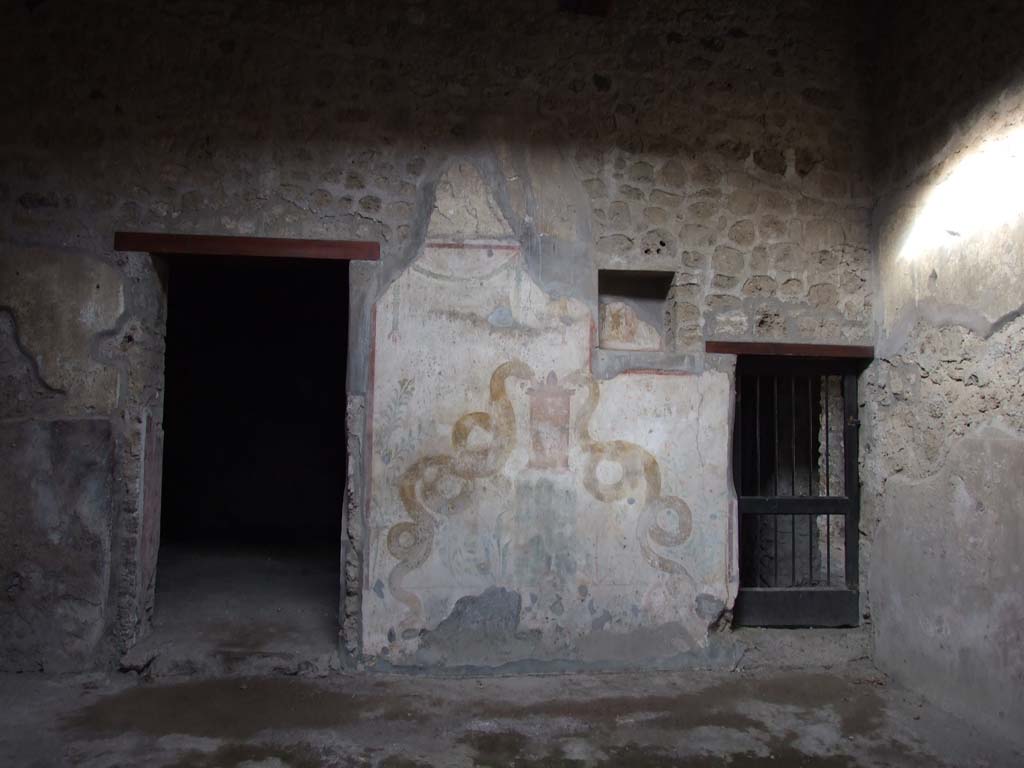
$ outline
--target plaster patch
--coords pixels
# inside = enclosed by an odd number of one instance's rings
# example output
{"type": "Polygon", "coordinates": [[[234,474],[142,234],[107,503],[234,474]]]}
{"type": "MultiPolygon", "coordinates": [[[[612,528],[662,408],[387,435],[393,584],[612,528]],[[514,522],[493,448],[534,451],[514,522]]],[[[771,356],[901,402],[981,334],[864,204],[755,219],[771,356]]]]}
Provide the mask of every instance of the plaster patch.
{"type": "Polygon", "coordinates": [[[118,371],[92,360],[92,343],[97,335],[114,329],[124,309],[123,280],[117,270],[111,266],[80,254],[54,250],[22,249],[6,246],[0,254],[0,307],[8,307],[14,314],[21,343],[33,357],[41,377],[49,388],[66,393],[68,410],[109,411],[116,405],[118,393],[118,371]]]}
{"type": "MultiPolygon", "coordinates": [[[[728,601],[729,482],[727,478],[729,375],[711,370],[695,376],[624,375],[601,383],[590,375],[591,309],[576,300],[551,298],[533,280],[501,224],[460,244],[427,242],[414,265],[393,282],[377,302],[377,333],[373,341],[374,361],[367,584],[384,583],[386,589],[363,591],[363,649],[385,655],[391,664],[495,664],[531,658],[580,660],[584,637],[599,631],[605,639],[590,645],[585,658],[626,653],[630,633],[650,631],[665,640],[643,645],[654,654],[676,655],[704,645],[709,621],[697,612],[697,594],[728,601]],[[506,633],[513,638],[496,654],[455,642],[449,628],[481,608],[465,598],[487,595],[490,602],[511,593],[531,595],[506,633]],[[485,320],[496,315],[524,332],[507,336],[485,320]],[[589,600],[578,599],[584,584],[589,600]]],[[[482,211],[486,201],[470,200],[466,207],[482,211]]]]}

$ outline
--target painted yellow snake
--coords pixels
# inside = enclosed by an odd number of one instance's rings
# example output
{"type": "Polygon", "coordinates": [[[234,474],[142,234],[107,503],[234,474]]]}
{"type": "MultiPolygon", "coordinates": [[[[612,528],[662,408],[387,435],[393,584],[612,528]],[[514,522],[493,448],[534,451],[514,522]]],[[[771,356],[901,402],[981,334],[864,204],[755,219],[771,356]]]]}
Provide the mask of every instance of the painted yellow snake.
{"type": "Polygon", "coordinates": [[[398,627],[403,630],[414,626],[422,615],[422,606],[418,596],[402,586],[406,576],[424,563],[432,551],[436,524],[431,510],[451,513],[470,492],[473,479],[493,475],[503,467],[515,445],[516,433],[515,414],[505,387],[508,378],[533,379],[534,371],[522,361],[512,360],[495,368],[490,380],[490,412],[469,412],[460,417],[453,426],[451,438],[454,455],[436,455],[424,457],[414,462],[403,474],[400,480],[399,494],[404,508],[410,519],[396,524],[389,529],[387,536],[387,549],[398,561],[388,576],[388,586],[393,596],[407,607],[408,613],[398,627]],[[490,435],[490,440],[484,446],[470,446],[470,436],[475,428],[490,435]]]}
{"type": "Polygon", "coordinates": [[[625,499],[638,486],[641,476],[644,482],[644,505],[638,522],[637,537],[644,556],[652,566],[664,572],[690,576],[683,564],[660,553],[652,546],[675,547],[686,543],[692,532],[692,513],[685,501],[679,497],[662,495],[662,482],[659,464],[654,456],[637,444],[621,440],[594,441],[589,432],[589,423],[598,403],[600,394],[597,382],[593,377],[577,374],[573,382],[588,387],[588,396],[576,419],[576,432],[579,445],[588,455],[583,474],[583,483],[588,492],[600,501],[613,502],[625,499]],[[605,461],[616,463],[622,468],[621,478],[613,482],[603,482],[598,476],[598,466],[605,461]],[[675,524],[671,530],[661,525],[661,517],[674,518],[675,524]]]}

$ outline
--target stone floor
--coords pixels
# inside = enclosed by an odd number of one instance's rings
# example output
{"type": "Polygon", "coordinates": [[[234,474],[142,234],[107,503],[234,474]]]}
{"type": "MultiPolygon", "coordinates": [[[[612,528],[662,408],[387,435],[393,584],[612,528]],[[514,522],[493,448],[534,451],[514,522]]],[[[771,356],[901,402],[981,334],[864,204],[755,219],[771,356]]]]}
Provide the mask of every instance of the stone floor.
{"type": "Polygon", "coordinates": [[[192,766],[196,767],[371,766],[410,768],[417,766],[651,766],[827,766],[1024,766],[1024,753],[923,703],[920,699],[893,686],[865,660],[853,660],[833,669],[773,670],[765,666],[732,670],[465,678],[435,678],[362,673],[358,674],[172,677],[146,681],[131,673],[58,680],[26,675],[0,677],[0,766],[192,766]]]}
{"type": "Polygon", "coordinates": [[[149,677],[172,674],[276,673],[315,673],[338,669],[339,564],[336,553],[278,548],[177,547],[165,544],[160,549],[153,628],[150,635],[133,649],[123,661],[124,668],[145,672],[149,677]]]}
{"type": "Polygon", "coordinates": [[[890,684],[870,663],[866,630],[743,630],[721,633],[714,640],[731,648],[726,668],[665,671],[471,677],[435,677],[339,672],[336,649],[337,564],[331,560],[296,552],[181,550],[161,550],[154,632],[122,661],[122,672],[69,678],[16,675],[0,676],[0,766],[168,766],[269,768],[319,766],[410,768],[418,766],[622,766],[826,766],[1023,766],[1024,752],[944,713],[890,684]]]}

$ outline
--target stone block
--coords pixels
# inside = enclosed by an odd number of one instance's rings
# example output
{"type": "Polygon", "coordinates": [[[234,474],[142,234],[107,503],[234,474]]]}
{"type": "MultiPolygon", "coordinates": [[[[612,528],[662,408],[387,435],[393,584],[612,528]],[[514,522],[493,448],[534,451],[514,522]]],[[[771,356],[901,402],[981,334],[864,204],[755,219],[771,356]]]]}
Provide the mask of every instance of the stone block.
{"type": "Polygon", "coordinates": [[[113,498],[113,437],[109,421],[101,419],[52,421],[19,421],[0,424],[0,453],[7,458],[0,465],[0,567],[5,591],[0,603],[0,670],[66,672],[92,667],[106,627],[111,568],[111,541],[113,498]]]}

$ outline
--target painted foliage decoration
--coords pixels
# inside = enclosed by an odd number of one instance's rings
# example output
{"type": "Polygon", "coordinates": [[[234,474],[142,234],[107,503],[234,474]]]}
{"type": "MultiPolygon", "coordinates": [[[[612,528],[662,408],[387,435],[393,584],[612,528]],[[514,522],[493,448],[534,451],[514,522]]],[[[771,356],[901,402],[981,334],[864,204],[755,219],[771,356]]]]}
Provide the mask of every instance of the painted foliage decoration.
{"type": "MultiPolygon", "coordinates": [[[[510,632],[532,639],[528,649],[509,650],[504,658],[597,658],[606,639],[668,626],[666,653],[687,652],[705,641],[709,619],[700,606],[729,603],[730,492],[727,477],[728,376],[715,370],[696,375],[623,374],[605,381],[593,378],[590,360],[596,310],[577,299],[551,297],[526,269],[521,248],[480,174],[469,164],[456,164],[441,180],[425,243],[415,261],[378,299],[371,403],[372,447],[368,505],[369,553],[363,603],[364,651],[397,663],[416,663],[424,645],[463,601],[497,588],[514,597],[510,632]]],[[[460,663],[458,651],[452,647],[443,661],[460,663]]]]}
{"type": "Polygon", "coordinates": [[[411,378],[402,378],[397,384],[387,403],[382,410],[380,420],[377,425],[375,449],[382,463],[390,469],[393,465],[397,465],[408,459],[415,447],[416,436],[404,430],[405,412],[415,388],[415,381],[411,378]]]}

